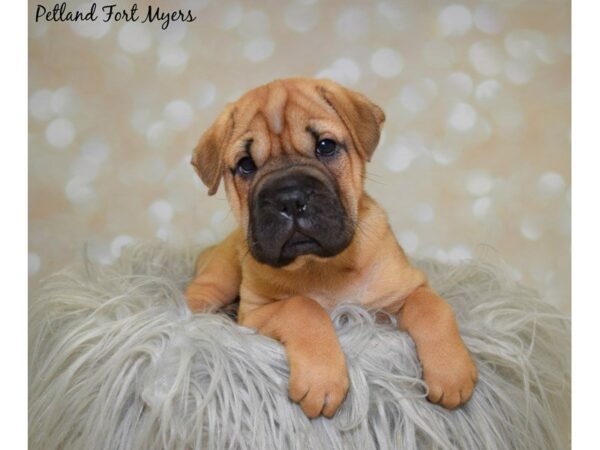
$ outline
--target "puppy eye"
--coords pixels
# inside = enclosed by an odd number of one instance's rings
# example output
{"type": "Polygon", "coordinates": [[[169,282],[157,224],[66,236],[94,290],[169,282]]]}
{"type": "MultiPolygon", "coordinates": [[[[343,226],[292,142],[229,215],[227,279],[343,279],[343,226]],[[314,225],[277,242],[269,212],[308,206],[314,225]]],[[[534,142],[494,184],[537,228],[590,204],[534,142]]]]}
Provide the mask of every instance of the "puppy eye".
{"type": "Polygon", "coordinates": [[[244,175],[248,175],[254,173],[257,169],[257,168],[252,158],[247,156],[240,159],[237,164],[236,169],[239,174],[244,175]]]}
{"type": "Polygon", "coordinates": [[[328,157],[332,156],[336,154],[338,150],[338,145],[334,140],[330,139],[323,139],[318,142],[316,149],[316,155],[320,157],[328,157]]]}

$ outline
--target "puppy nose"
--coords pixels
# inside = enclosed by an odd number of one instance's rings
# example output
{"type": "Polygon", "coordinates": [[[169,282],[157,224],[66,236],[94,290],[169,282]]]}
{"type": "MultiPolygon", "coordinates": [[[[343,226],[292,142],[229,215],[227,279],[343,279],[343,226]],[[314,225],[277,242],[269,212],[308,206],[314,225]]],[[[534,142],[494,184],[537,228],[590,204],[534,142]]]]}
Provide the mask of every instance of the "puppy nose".
{"type": "Polygon", "coordinates": [[[274,195],[273,202],[280,214],[289,219],[301,216],[306,211],[308,202],[308,195],[304,190],[297,188],[286,188],[280,190],[274,195]]]}

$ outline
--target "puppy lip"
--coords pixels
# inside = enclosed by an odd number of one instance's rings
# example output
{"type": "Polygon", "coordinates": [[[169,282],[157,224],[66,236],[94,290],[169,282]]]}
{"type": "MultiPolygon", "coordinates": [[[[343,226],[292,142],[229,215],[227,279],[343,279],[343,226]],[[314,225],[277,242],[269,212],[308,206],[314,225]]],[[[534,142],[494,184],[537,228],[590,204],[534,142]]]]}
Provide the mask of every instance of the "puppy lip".
{"type": "Polygon", "coordinates": [[[298,231],[294,231],[291,237],[285,242],[284,246],[288,245],[291,246],[297,246],[305,244],[309,244],[318,243],[315,239],[308,236],[298,231]]]}
{"type": "Polygon", "coordinates": [[[299,256],[309,254],[318,254],[323,252],[323,248],[319,242],[315,239],[306,235],[296,229],[282,246],[279,255],[278,264],[282,266],[289,264],[299,256]]]}

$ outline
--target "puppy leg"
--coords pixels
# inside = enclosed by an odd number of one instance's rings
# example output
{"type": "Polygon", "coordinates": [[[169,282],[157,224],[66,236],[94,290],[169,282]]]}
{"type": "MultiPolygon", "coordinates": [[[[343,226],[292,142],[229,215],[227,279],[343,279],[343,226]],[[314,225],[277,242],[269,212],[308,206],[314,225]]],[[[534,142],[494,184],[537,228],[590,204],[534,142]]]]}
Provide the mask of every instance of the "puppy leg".
{"type": "Polygon", "coordinates": [[[328,417],[332,417],[345,398],[349,386],[349,382],[344,355],[339,344],[333,325],[326,311],[316,302],[310,299],[300,296],[278,301],[257,308],[241,317],[241,325],[257,329],[262,334],[280,341],[285,347],[290,370],[289,385],[289,396],[292,401],[299,403],[305,414],[310,418],[314,418],[322,414],[328,417]]]}
{"type": "Polygon", "coordinates": [[[429,389],[429,400],[450,409],[455,408],[464,403],[471,397],[477,378],[477,369],[468,352],[460,336],[457,324],[451,307],[429,287],[420,287],[405,299],[404,305],[398,313],[399,325],[401,329],[408,331],[416,344],[417,352],[423,368],[424,379],[429,389]]]}
{"type": "Polygon", "coordinates": [[[235,237],[233,234],[219,244],[206,249],[199,256],[196,263],[196,275],[187,288],[185,294],[188,305],[192,311],[215,310],[235,301],[239,294],[241,279],[241,271],[235,243],[235,237]]]}

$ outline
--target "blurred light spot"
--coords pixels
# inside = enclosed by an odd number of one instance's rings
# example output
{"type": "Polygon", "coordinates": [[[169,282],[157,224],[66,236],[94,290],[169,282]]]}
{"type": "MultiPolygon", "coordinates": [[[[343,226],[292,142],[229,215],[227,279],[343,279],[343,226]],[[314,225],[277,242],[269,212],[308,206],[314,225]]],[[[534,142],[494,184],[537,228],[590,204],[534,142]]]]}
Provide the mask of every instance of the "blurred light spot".
{"type": "Polygon", "coordinates": [[[436,260],[443,263],[447,263],[449,262],[448,257],[448,255],[446,251],[440,248],[433,246],[429,248],[428,247],[427,255],[428,257],[432,257],[436,260]]]}
{"type": "Polygon", "coordinates": [[[189,56],[186,50],[178,46],[168,45],[160,45],[158,49],[158,58],[157,67],[160,72],[175,73],[179,73],[184,70],[187,65],[189,58],[189,56]]]}
{"type": "Polygon", "coordinates": [[[448,89],[453,96],[460,97],[467,97],[472,94],[473,88],[473,81],[471,77],[467,74],[463,72],[452,72],[446,79],[446,85],[448,89]]]}
{"type": "Polygon", "coordinates": [[[120,258],[123,247],[131,245],[137,242],[136,239],[128,235],[120,235],[113,239],[110,245],[110,254],[115,258],[120,258]]]}
{"type": "Polygon", "coordinates": [[[55,91],[52,95],[51,103],[53,112],[58,115],[73,115],[79,110],[79,98],[77,93],[71,86],[64,86],[55,91]]]}
{"type": "Polygon", "coordinates": [[[365,36],[368,32],[369,24],[369,20],[366,14],[361,9],[353,7],[350,7],[340,14],[336,22],[336,33],[343,38],[349,40],[358,40],[365,36]]]}
{"type": "Polygon", "coordinates": [[[82,155],[98,164],[106,160],[110,151],[108,144],[101,138],[96,137],[87,139],[83,144],[81,150],[82,155]]]}
{"type": "Polygon", "coordinates": [[[317,72],[316,78],[325,78],[333,80],[344,85],[355,85],[359,80],[361,75],[359,66],[353,59],[347,58],[340,58],[333,63],[331,67],[325,69],[318,73],[317,72]]]}
{"type": "Polygon", "coordinates": [[[483,75],[488,76],[495,76],[501,72],[503,65],[503,55],[493,42],[485,40],[474,43],[469,48],[469,60],[477,71],[483,75]]]}
{"type": "Polygon", "coordinates": [[[62,149],[68,147],[73,141],[75,137],[75,128],[73,124],[69,119],[63,118],[57,118],[50,122],[47,127],[45,133],[48,143],[54,147],[62,149]]]}
{"type": "Polygon", "coordinates": [[[206,247],[207,246],[215,244],[217,240],[217,238],[212,230],[208,228],[203,228],[195,232],[193,236],[194,242],[206,247]]]}
{"type": "Polygon", "coordinates": [[[466,132],[473,128],[476,122],[478,115],[475,109],[469,104],[462,102],[457,102],[453,107],[450,112],[447,119],[448,126],[460,132],[466,132]]]}
{"type": "Polygon", "coordinates": [[[566,188],[566,184],[563,177],[559,173],[553,172],[547,172],[539,177],[537,186],[540,194],[545,197],[558,197],[564,192],[566,188]]]}
{"type": "Polygon", "coordinates": [[[523,29],[516,30],[511,30],[506,36],[504,42],[506,50],[511,57],[518,59],[527,60],[531,60],[539,56],[539,54],[543,52],[548,44],[545,35],[537,30],[523,29]]]}
{"type": "Polygon", "coordinates": [[[435,212],[433,208],[430,204],[426,203],[419,203],[414,207],[413,211],[413,216],[417,221],[425,223],[433,220],[435,216],[435,212]]]}
{"type": "Polygon", "coordinates": [[[97,177],[99,170],[99,165],[94,160],[83,155],[80,155],[72,161],[71,168],[71,174],[79,177],[89,182],[93,180],[97,177]]]}
{"type": "Polygon", "coordinates": [[[505,21],[505,16],[496,5],[490,4],[481,4],[476,7],[474,14],[474,18],[475,26],[482,32],[490,34],[497,34],[503,29],[505,21]]]}
{"type": "Polygon", "coordinates": [[[411,253],[415,251],[418,247],[419,241],[418,235],[413,231],[410,230],[400,231],[398,238],[399,242],[402,247],[407,253],[411,253]]]}
{"type": "Polygon", "coordinates": [[[485,195],[489,193],[493,185],[493,181],[491,176],[486,172],[481,170],[477,170],[472,172],[467,176],[466,183],[466,187],[468,192],[472,195],[477,196],[481,196],[485,195]]]}
{"type": "Polygon", "coordinates": [[[50,119],[54,115],[54,111],[52,107],[52,98],[53,94],[51,90],[47,89],[42,89],[37,91],[30,96],[29,103],[29,111],[30,115],[39,120],[45,121],[50,119]]]}
{"type": "Polygon", "coordinates": [[[153,147],[158,148],[164,147],[169,144],[173,136],[172,129],[171,131],[169,127],[165,121],[160,120],[155,122],[150,125],[146,131],[146,137],[148,141],[153,147]]]}
{"type": "Polygon", "coordinates": [[[219,29],[226,30],[230,30],[238,26],[242,19],[243,13],[243,5],[239,2],[230,2],[225,4],[221,3],[218,8],[219,14],[217,21],[217,25],[219,29]]]}
{"type": "Polygon", "coordinates": [[[173,216],[173,209],[169,202],[162,200],[157,200],[150,205],[149,209],[149,213],[151,218],[155,223],[159,225],[163,225],[169,223],[173,216]]]}
{"type": "Polygon", "coordinates": [[[115,261],[110,252],[109,247],[105,242],[95,239],[87,243],[85,247],[86,251],[86,256],[92,261],[104,265],[110,264],[115,261]]]}
{"type": "Polygon", "coordinates": [[[510,81],[514,83],[519,85],[528,83],[532,79],[533,75],[533,65],[528,61],[508,60],[505,65],[505,72],[510,81]]]}
{"type": "Polygon", "coordinates": [[[157,229],[156,234],[155,234],[157,238],[163,241],[167,241],[168,240],[171,233],[169,227],[165,226],[162,226],[157,229]]]}
{"type": "MultiPolygon", "coordinates": [[[[106,35],[111,27],[111,21],[96,20],[94,21],[78,21],[70,22],[69,25],[74,32],[81,37],[93,39],[99,39],[106,35]]],[[[85,13],[89,12],[92,4],[90,3],[86,3],[77,7],[76,10],[85,13]]]]}
{"type": "Polygon", "coordinates": [[[542,225],[539,219],[530,217],[525,219],[521,222],[520,230],[522,235],[529,240],[538,240],[542,237],[543,233],[542,225]]]}
{"type": "Polygon", "coordinates": [[[423,48],[423,57],[427,65],[433,68],[442,69],[449,68],[453,66],[456,60],[455,48],[447,42],[443,40],[433,40],[426,43],[423,48]]]}
{"type": "Polygon", "coordinates": [[[384,78],[391,78],[399,75],[402,71],[404,63],[402,57],[398,51],[390,48],[381,48],[374,52],[371,58],[371,68],[374,73],[384,78]]]}
{"type": "Polygon", "coordinates": [[[287,27],[296,32],[305,32],[309,31],[315,27],[319,21],[318,10],[314,7],[296,4],[297,5],[292,5],[287,8],[284,15],[284,20],[287,27]]]}
{"type": "Polygon", "coordinates": [[[486,217],[491,210],[492,203],[490,197],[485,196],[477,199],[473,202],[472,208],[472,212],[475,217],[480,219],[486,217]]]}
{"type": "Polygon", "coordinates": [[[499,93],[501,89],[501,85],[497,80],[493,79],[489,79],[480,83],[477,87],[475,93],[475,98],[482,103],[489,103],[493,101],[497,98],[499,93]]]}
{"type": "Polygon", "coordinates": [[[243,51],[245,58],[253,62],[259,62],[263,61],[267,59],[273,54],[275,47],[275,43],[271,39],[263,37],[259,37],[251,40],[245,44],[243,51]]]}
{"type": "Polygon", "coordinates": [[[33,252],[29,252],[28,255],[28,275],[31,276],[39,272],[41,265],[41,261],[40,257],[37,253],[33,252]]]}
{"type": "Polygon", "coordinates": [[[135,54],[142,53],[149,49],[152,41],[152,38],[146,26],[136,22],[129,22],[122,26],[118,34],[118,41],[121,48],[126,51],[135,54]]]}
{"type": "Polygon", "coordinates": [[[446,36],[456,36],[465,34],[472,28],[472,21],[471,12],[464,5],[451,5],[444,8],[440,13],[438,19],[441,31],[446,36]]]}
{"type": "Polygon", "coordinates": [[[456,263],[472,258],[472,250],[465,245],[458,244],[450,248],[446,255],[447,255],[447,261],[449,262],[456,263]]]}
{"type": "Polygon", "coordinates": [[[216,87],[212,82],[204,80],[195,80],[192,86],[192,99],[196,107],[200,109],[206,108],[213,104],[216,97],[216,87]]]}
{"type": "Polygon", "coordinates": [[[386,159],[386,164],[391,171],[396,172],[400,172],[405,170],[409,167],[416,156],[415,152],[411,148],[407,146],[399,145],[391,150],[388,155],[386,159]]]}
{"type": "Polygon", "coordinates": [[[451,164],[455,162],[459,157],[461,153],[460,149],[453,146],[447,145],[441,145],[439,144],[434,146],[432,154],[435,162],[442,165],[446,166],[451,164]]]}
{"type": "Polygon", "coordinates": [[[81,175],[76,175],[68,181],[65,187],[65,193],[68,199],[75,204],[79,204],[86,203],[92,200],[95,196],[94,190],[89,184],[89,180],[81,175]]]}
{"type": "Polygon", "coordinates": [[[516,281],[520,281],[523,279],[523,275],[521,271],[515,268],[508,268],[507,266],[508,272],[515,282],[516,281]]]}
{"type": "Polygon", "coordinates": [[[184,130],[190,126],[194,117],[194,113],[192,107],[184,100],[179,99],[169,102],[164,109],[163,114],[172,127],[178,130],[184,130]]]}
{"type": "Polygon", "coordinates": [[[415,112],[419,112],[427,109],[434,99],[437,94],[437,86],[433,80],[429,79],[423,79],[406,85],[401,89],[400,100],[402,104],[408,111],[415,112]]]}

